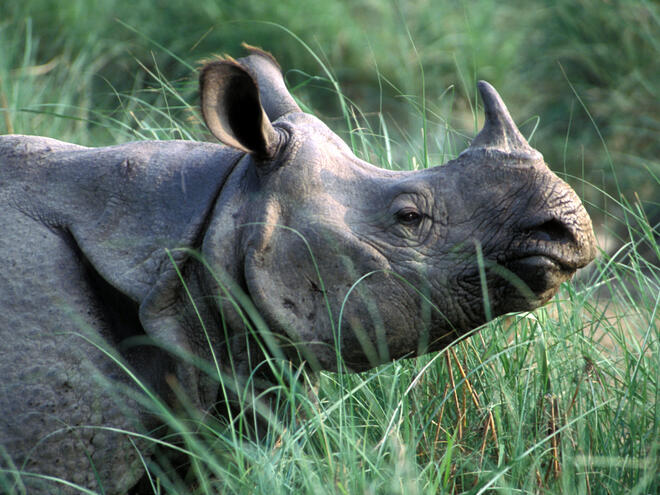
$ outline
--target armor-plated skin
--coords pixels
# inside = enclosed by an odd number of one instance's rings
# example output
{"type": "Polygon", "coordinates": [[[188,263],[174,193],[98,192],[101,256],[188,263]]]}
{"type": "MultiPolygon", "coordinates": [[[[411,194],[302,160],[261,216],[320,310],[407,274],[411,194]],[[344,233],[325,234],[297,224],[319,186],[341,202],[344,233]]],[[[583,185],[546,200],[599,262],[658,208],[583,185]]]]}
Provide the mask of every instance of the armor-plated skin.
{"type": "MultiPolygon", "coordinates": [[[[284,86],[279,67],[270,55],[252,47],[249,58],[211,62],[201,71],[202,113],[211,132],[228,146],[180,141],[131,143],[105,148],[86,148],[42,137],[0,136],[0,254],[4,261],[0,276],[0,443],[20,470],[55,476],[94,489],[101,483],[108,494],[126,492],[141,476],[141,462],[125,436],[95,426],[133,430],[158,426],[137,402],[117,398],[118,383],[135,388],[132,378],[104,350],[109,349],[167,403],[174,404],[173,379],[199,409],[208,410],[219,400],[217,384],[179,355],[192,354],[210,362],[214,356],[247,374],[255,358],[242,318],[226,291],[246,295],[291,360],[306,360],[316,369],[337,370],[337,348],[349,369],[364,370],[386,361],[439,349],[498,314],[535,308],[551,299],[561,283],[595,257],[595,243],[589,217],[572,189],[555,176],[520,134],[495,90],[483,81],[479,86],[486,112],[486,124],[469,149],[445,165],[420,171],[400,172],[384,170],[362,161],[318,119],[301,111],[284,86]],[[484,307],[484,282],[488,289],[489,308],[484,307]]],[[[50,490],[34,484],[32,494],[50,490]]]]}

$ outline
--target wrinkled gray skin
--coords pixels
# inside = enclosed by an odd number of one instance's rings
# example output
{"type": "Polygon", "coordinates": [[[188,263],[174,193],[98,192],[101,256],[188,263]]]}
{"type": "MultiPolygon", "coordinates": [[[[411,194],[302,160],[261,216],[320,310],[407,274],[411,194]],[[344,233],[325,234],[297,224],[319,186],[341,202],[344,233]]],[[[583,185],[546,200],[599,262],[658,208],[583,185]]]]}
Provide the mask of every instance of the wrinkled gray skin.
{"type": "MultiPolygon", "coordinates": [[[[231,359],[246,374],[257,353],[245,337],[245,325],[219,283],[235,293],[245,292],[291,360],[305,359],[318,369],[337,369],[337,345],[349,369],[363,370],[387,361],[439,349],[492,317],[508,312],[533,309],[549,300],[561,284],[594,258],[595,244],[590,219],[571,187],[555,176],[520,134],[495,90],[485,82],[478,84],[486,111],[486,124],[469,149],[445,165],[421,171],[399,172],[380,169],[359,159],[318,119],[302,112],[285,89],[278,66],[268,54],[254,49],[248,58],[213,62],[201,71],[202,113],[211,132],[228,146],[180,141],[131,143],[104,148],[87,148],[42,137],[0,136],[0,333],[0,443],[19,470],[44,473],[95,489],[99,480],[108,494],[121,493],[135,484],[142,472],[138,455],[123,435],[92,427],[103,426],[131,430],[158,426],[137,402],[116,396],[121,387],[105,387],[102,379],[131,386],[132,380],[100,348],[109,348],[168,403],[174,403],[171,385],[176,382],[202,411],[219,401],[218,384],[163,349],[187,352],[211,361],[210,344],[223,366],[231,359]],[[173,265],[177,265],[208,331],[208,340],[173,265]],[[477,258],[481,259],[491,307],[487,314],[477,258]],[[134,336],[147,336],[155,345],[130,345],[134,336]],[[204,264],[181,247],[200,251],[208,266],[204,264]]],[[[31,477],[22,477],[35,493],[53,493],[58,484],[40,487],[31,477]]]]}

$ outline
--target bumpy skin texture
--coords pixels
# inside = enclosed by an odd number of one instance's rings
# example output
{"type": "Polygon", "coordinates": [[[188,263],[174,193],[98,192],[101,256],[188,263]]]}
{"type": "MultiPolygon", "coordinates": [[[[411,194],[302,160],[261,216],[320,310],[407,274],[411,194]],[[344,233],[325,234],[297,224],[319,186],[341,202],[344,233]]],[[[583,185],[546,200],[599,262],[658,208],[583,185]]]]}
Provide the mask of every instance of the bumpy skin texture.
{"type": "MultiPolygon", "coordinates": [[[[99,427],[149,432],[159,424],[128,391],[139,388],[120,362],[171,406],[175,402],[171,386],[187,392],[195,406],[207,411],[220,399],[216,384],[179,355],[190,353],[210,362],[213,352],[222,366],[247,374],[259,355],[229,294],[258,310],[285,356],[320,369],[337,369],[337,347],[349,369],[364,370],[388,360],[438,350],[493,316],[537,307],[553,296],[559,285],[592,259],[596,251],[590,220],[575,193],[549,170],[540,155],[522,138],[494,89],[481,82],[486,114],[486,126],[465,153],[443,166],[415,172],[390,172],[361,161],[319,120],[302,112],[286,90],[277,63],[269,54],[254,48],[246,59],[212,62],[201,73],[202,111],[210,131],[229,146],[178,141],[133,143],[94,150],[40,137],[0,136],[0,254],[3,259],[0,282],[0,446],[20,471],[46,474],[110,494],[126,492],[141,475],[141,463],[127,435],[99,427]],[[480,265],[488,288],[490,308],[485,309],[480,265]]],[[[68,492],[68,488],[22,476],[32,493],[68,492]]],[[[148,445],[134,438],[137,447],[148,456],[148,445]]]]}

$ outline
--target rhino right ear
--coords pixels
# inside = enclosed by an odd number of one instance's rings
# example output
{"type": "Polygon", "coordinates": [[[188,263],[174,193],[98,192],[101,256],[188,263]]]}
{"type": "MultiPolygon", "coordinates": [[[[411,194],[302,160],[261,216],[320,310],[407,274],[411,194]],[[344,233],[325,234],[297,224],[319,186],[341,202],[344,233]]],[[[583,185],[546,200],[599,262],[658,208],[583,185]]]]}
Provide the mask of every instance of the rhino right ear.
{"type": "Polygon", "coordinates": [[[249,55],[238,60],[242,66],[246,67],[256,75],[260,91],[260,96],[262,104],[271,122],[274,122],[284,115],[291,113],[301,113],[302,111],[289,92],[285,84],[281,69],[273,55],[257,47],[242,43],[242,45],[249,53],[249,55]]]}
{"type": "Polygon", "coordinates": [[[269,120],[260,102],[259,90],[255,78],[242,66],[234,60],[228,59],[212,62],[203,67],[200,76],[201,108],[206,125],[216,138],[227,145],[252,154],[261,159],[269,159],[273,157],[278,147],[279,137],[269,120]]]}

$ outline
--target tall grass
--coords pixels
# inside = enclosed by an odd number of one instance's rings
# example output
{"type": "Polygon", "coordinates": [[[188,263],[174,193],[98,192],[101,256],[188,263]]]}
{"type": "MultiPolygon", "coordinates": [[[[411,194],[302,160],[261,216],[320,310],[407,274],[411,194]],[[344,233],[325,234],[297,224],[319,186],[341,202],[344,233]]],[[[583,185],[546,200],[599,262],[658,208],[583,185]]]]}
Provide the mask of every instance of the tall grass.
{"type": "MultiPolygon", "coordinates": [[[[616,248],[601,252],[596,262],[573,283],[564,285],[552,303],[534,312],[497,319],[450,348],[412,360],[394,362],[363,374],[307,373],[275,358],[263,364],[278,378],[263,396],[256,376],[221,375],[213,365],[201,363],[238,406],[219,418],[170,411],[146,394],[135,397],[163,418],[169,433],[145,439],[159,452],[144,463],[149,475],[144,488],[153,493],[390,493],[643,493],[660,492],[660,251],[657,220],[649,219],[660,185],[656,159],[630,149],[628,159],[636,165],[643,201],[629,192],[631,176],[618,168],[617,142],[596,119],[588,120],[586,111],[598,114],[585,87],[566,85],[563,95],[551,101],[571,101],[570,119],[550,123],[560,128],[550,139],[568,164],[581,155],[580,143],[600,134],[598,153],[610,160],[607,180],[584,180],[588,158],[564,169],[592,212],[605,219],[616,248]],[[181,453],[172,467],[162,453],[181,453]],[[257,427],[262,432],[258,439],[246,432],[257,427]]],[[[222,5],[203,1],[179,17],[184,27],[198,30],[186,47],[173,43],[166,23],[131,24],[140,15],[146,20],[153,11],[126,14],[122,37],[109,43],[104,35],[117,29],[95,18],[94,25],[77,25],[86,2],[74,2],[53,9],[73,31],[68,39],[54,33],[52,46],[44,46],[45,34],[36,7],[47,8],[48,2],[12,3],[15,23],[1,23],[0,94],[0,130],[40,134],[85,144],[105,144],[132,139],[205,138],[194,108],[195,85],[189,48],[209,41],[204,15],[222,15],[222,5]],[[122,82],[107,76],[127,61],[116,62],[127,49],[137,52],[132,66],[140,75],[122,82]]],[[[405,18],[411,38],[401,38],[385,28],[371,37],[375,60],[383,60],[380,50],[389,50],[401,66],[370,68],[382,90],[359,105],[354,104],[365,82],[348,69],[361,66],[354,41],[323,42],[326,31],[318,32],[319,49],[285,37],[293,48],[283,61],[284,67],[302,67],[311,51],[327,64],[325,73],[319,65],[287,74],[296,96],[309,108],[316,108],[309,94],[326,93],[347,103],[342,114],[331,100],[320,105],[362,158],[385,167],[412,168],[436,165],[460,152],[479,119],[472,87],[477,71],[505,88],[525,71],[514,72],[524,57],[516,52],[529,39],[512,29],[509,38],[488,26],[511,23],[518,10],[481,1],[476,13],[459,2],[444,11],[451,20],[464,19],[453,31],[428,22],[429,10],[404,3],[393,9],[365,2],[355,15],[388,19],[388,28],[405,18]],[[457,85],[433,81],[434,57],[457,85]],[[450,46],[472,55],[452,60],[438,54],[450,46]],[[347,81],[350,89],[337,95],[330,89],[347,81]],[[399,102],[386,101],[392,93],[399,102]]],[[[282,29],[255,23],[214,40],[236,38],[236,42],[214,46],[213,50],[230,51],[240,40],[271,36],[282,29]]],[[[0,472],[0,492],[22,493],[20,481],[29,474],[0,472]]],[[[575,36],[585,35],[574,15],[565,11],[565,17],[553,18],[564,30],[569,23],[575,36]]],[[[302,22],[285,1],[273,7],[291,15],[294,33],[302,22]]],[[[637,78],[648,86],[653,77],[641,59],[637,78]]],[[[364,39],[350,21],[340,37],[364,39]]],[[[246,324],[258,332],[259,317],[246,308],[246,324]]],[[[330,19],[345,19],[348,7],[338,2],[330,19]]],[[[651,142],[658,116],[650,116],[644,133],[651,142]]],[[[643,22],[658,23],[654,4],[638,4],[653,15],[643,22]]],[[[650,28],[641,34],[653,48],[659,39],[650,28]]],[[[620,58],[610,63],[623,65],[607,71],[621,73],[631,68],[620,58]]],[[[553,11],[535,6],[530,15],[544,17],[553,11]]],[[[123,2],[99,2],[102,13],[123,2]]],[[[575,72],[565,63],[566,78],[573,83],[575,72]]],[[[588,43],[579,52],[588,58],[593,45],[588,43]]],[[[553,29],[530,41],[553,37],[553,29]]],[[[254,14],[256,7],[249,1],[243,7],[254,14]]],[[[222,24],[222,30],[233,31],[235,24],[222,24]]],[[[538,134],[548,126],[542,118],[538,134]]]]}

